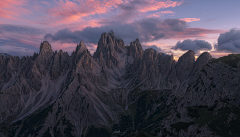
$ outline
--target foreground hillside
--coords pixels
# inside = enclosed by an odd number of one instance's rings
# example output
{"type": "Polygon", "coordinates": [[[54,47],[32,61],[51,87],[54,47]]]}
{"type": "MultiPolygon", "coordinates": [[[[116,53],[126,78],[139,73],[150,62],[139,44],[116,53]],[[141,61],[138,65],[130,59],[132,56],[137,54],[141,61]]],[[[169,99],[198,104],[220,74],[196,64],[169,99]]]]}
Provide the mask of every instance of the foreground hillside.
{"type": "Polygon", "coordinates": [[[171,56],[158,52],[153,49],[146,49],[144,52],[138,38],[125,47],[123,40],[114,37],[114,33],[112,32],[102,34],[99,40],[97,49],[93,56],[90,53],[82,41],[77,45],[76,49],[71,55],[61,50],[58,52],[53,52],[50,44],[46,41],[41,43],[39,52],[30,57],[0,56],[0,136],[12,137],[17,136],[22,137],[63,136],[94,137],[127,136],[131,137],[184,136],[194,136],[198,137],[207,136],[240,136],[240,93],[240,55],[231,55],[214,60],[208,52],[202,53],[195,62],[194,51],[189,51],[182,55],[176,63],[171,56]]]}

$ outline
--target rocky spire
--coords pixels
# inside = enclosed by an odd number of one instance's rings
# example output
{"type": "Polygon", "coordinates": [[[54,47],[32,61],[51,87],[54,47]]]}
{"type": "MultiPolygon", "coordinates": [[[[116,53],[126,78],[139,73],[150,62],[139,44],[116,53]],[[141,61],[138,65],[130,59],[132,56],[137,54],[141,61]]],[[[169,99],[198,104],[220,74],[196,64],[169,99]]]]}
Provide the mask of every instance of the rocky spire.
{"type": "Polygon", "coordinates": [[[182,55],[179,59],[176,65],[176,67],[177,77],[180,81],[185,79],[189,77],[189,76],[192,72],[194,67],[195,58],[194,53],[194,51],[190,50],[189,51],[182,55]]]}
{"type": "Polygon", "coordinates": [[[109,35],[113,37],[114,37],[114,33],[112,29],[108,34],[109,35]]]}
{"type": "Polygon", "coordinates": [[[33,72],[35,72],[39,73],[43,75],[47,74],[50,69],[52,65],[51,63],[54,57],[54,53],[49,42],[45,41],[40,44],[40,52],[38,56],[36,54],[35,57],[36,55],[36,60],[35,60],[33,68],[33,72]]]}
{"type": "Polygon", "coordinates": [[[53,54],[53,51],[50,44],[48,43],[50,42],[45,41],[41,43],[40,48],[40,54],[42,55],[53,54]]]}
{"type": "Polygon", "coordinates": [[[102,33],[100,40],[99,38],[98,46],[96,52],[95,52],[93,57],[101,64],[103,64],[99,62],[100,56],[101,54],[101,59],[102,57],[105,61],[107,66],[110,68],[114,66],[118,66],[119,61],[118,57],[118,53],[122,53],[124,48],[124,43],[122,39],[115,38],[114,33],[112,30],[108,33],[105,33],[107,32],[102,33]]]}
{"type": "Polygon", "coordinates": [[[86,46],[83,42],[82,39],[78,45],[77,45],[76,49],[72,54],[71,58],[72,58],[71,60],[74,67],[77,67],[77,70],[75,71],[79,72],[83,70],[81,69],[91,70],[92,68],[92,56],[88,50],[86,46]]]}
{"type": "Polygon", "coordinates": [[[201,54],[197,59],[195,63],[194,70],[194,71],[201,68],[201,67],[207,63],[208,63],[209,60],[213,58],[212,57],[208,52],[205,52],[201,54]]]}
{"type": "Polygon", "coordinates": [[[86,55],[89,56],[93,57],[92,56],[88,50],[86,46],[83,42],[82,39],[79,44],[78,44],[74,53],[74,56],[73,57],[75,61],[75,63],[79,62],[79,61],[82,57],[82,56],[86,55]]]}
{"type": "Polygon", "coordinates": [[[79,44],[80,45],[77,45],[76,49],[76,53],[81,53],[86,50],[87,50],[87,48],[83,42],[82,39],[79,44]]]}
{"type": "Polygon", "coordinates": [[[133,57],[138,59],[142,58],[143,54],[143,50],[138,38],[134,41],[132,42],[131,42],[129,47],[128,48],[128,55],[133,55],[133,57]]]}
{"type": "Polygon", "coordinates": [[[159,53],[155,50],[151,48],[147,49],[144,51],[144,60],[151,61],[158,61],[158,57],[157,59],[159,53]]]}

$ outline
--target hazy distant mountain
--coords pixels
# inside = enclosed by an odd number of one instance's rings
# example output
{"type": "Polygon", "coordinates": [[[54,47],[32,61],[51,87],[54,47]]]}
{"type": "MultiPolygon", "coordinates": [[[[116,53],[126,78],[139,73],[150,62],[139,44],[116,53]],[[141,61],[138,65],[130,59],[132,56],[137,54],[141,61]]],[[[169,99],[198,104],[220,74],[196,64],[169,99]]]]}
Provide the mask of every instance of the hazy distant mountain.
{"type": "Polygon", "coordinates": [[[239,94],[240,86],[239,82],[240,74],[240,55],[231,55],[217,59],[212,59],[211,55],[206,52],[200,55],[195,62],[194,51],[189,51],[182,55],[176,63],[173,59],[173,56],[167,56],[152,49],[146,49],[144,52],[138,38],[125,47],[123,40],[115,38],[112,30],[111,32],[102,34],[99,40],[97,49],[93,56],[90,53],[82,41],[77,45],[76,49],[71,55],[61,50],[57,53],[52,51],[51,45],[46,41],[41,44],[39,52],[30,57],[21,57],[0,58],[0,136],[12,137],[15,136],[38,137],[59,136],[94,137],[127,136],[131,137],[180,136],[192,136],[196,137],[209,136],[240,136],[239,128],[240,126],[240,101],[239,94]]]}
{"type": "Polygon", "coordinates": [[[0,53],[0,57],[2,55],[5,57],[11,56],[9,54],[5,53],[0,53]]]}

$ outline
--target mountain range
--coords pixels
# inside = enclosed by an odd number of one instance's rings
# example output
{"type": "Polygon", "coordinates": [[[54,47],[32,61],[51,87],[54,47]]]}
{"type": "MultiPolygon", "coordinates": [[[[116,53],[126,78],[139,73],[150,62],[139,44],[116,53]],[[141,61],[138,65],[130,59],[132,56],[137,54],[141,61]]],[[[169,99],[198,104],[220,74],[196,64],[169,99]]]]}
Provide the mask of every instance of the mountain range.
{"type": "Polygon", "coordinates": [[[9,54],[5,53],[0,53],[0,57],[2,54],[4,57],[11,56],[9,54]]]}
{"type": "Polygon", "coordinates": [[[57,136],[68,137],[120,137],[124,136],[131,137],[150,137],[165,136],[170,137],[179,136],[183,137],[222,136],[240,136],[240,97],[240,62],[240,55],[236,54],[231,54],[227,56],[215,59],[207,52],[202,53],[195,61],[195,56],[194,52],[190,50],[181,56],[177,62],[173,59],[173,55],[167,55],[163,53],[159,53],[153,49],[149,49],[143,50],[138,38],[125,47],[124,40],[114,37],[114,31],[107,33],[102,33],[96,51],[92,56],[83,42],[81,41],[71,55],[61,50],[54,52],[49,42],[45,41],[40,44],[40,51],[32,56],[23,57],[13,56],[6,56],[0,55],[0,136],[7,137],[53,137],[57,136]]]}

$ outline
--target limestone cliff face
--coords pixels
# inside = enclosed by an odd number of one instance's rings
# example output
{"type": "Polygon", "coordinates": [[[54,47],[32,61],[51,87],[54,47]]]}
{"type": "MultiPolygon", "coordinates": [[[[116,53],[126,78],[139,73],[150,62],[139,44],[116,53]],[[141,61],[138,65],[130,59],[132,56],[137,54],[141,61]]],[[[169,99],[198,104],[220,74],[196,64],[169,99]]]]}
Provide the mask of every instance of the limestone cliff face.
{"type": "Polygon", "coordinates": [[[237,128],[240,122],[240,113],[237,107],[240,105],[239,86],[239,80],[240,74],[239,67],[240,55],[231,55],[217,59],[212,59],[211,55],[206,52],[201,54],[195,62],[194,51],[189,51],[182,55],[177,62],[173,60],[173,56],[159,53],[153,49],[142,49],[139,39],[131,42],[129,46],[125,46],[123,40],[116,38],[112,30],[108,33],[103,33],[99,40],[97,49],[93,56],[89,52],[86,45],[81,40],[74,52],[70,55],[66,52],[60,51],[53,52],[50,44],[45,41],[40,44],[40,51],[32,56],[22,57],[4,56],[0,54],[0,136],[28,136],[33,137],[40,136],[85,136],[89,137],[102,136],[192,136],[240,136],[237,128]]]}

